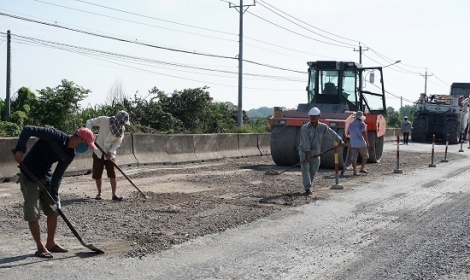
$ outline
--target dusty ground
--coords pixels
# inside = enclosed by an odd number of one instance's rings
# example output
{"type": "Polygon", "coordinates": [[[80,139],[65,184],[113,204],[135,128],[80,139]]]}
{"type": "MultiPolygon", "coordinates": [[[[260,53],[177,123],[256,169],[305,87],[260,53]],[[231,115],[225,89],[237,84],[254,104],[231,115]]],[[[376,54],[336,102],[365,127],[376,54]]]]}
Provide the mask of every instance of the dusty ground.
{"type": "MultiPolygon", "coordinates": [[[[339,183],[344,186],[344,190],[330,190],[335,181],[334,170],[320,170],[317,176],[313,195],[304,196],[299,167],[278,175],[265,175],[270,168],[281,171],[288,167],[274,166],[271,157],[259,157],[223,160],[219,161],[170,166],[155,166],[123,168],[127,175],[150,198],[145,201],[132,185],[122,176],[118,178],[118,192],[126,198],[121,202],[110,201],[111,196],[108,181],[104,182],[104,200],[98,202],[94,198],[96,191],[90,175],[64,178],[60,192],[63,211],[84,239],[109,254],[130,257],[140,257],[150,253],[167,249],[173,245],[200,236],[218,232],[264,217],[274,212],[323,199],[327,199],[333,192],[344,192],[380,177],[392,175],[396,166],[396,153],[391,151],[385,152],[381,163],[366,165],[370,173],[352,177],[352,171],[346,171],[345,177],[339,177],[339,183]]],[[[21,253],[14,250],[29,250],[34,253],[35,247],[30,237],[26,222],[22,220],[22,199],[19,186],[13,183],[1,183],[0,188],[0,236],[3,241],[4,257],[10,253],[16,256],[21,253]]],[[[401,152],[400,157],[401,169],[406,173],[418,168],[429,168],[430,158],[429,153],[401,152]]],[[[74,251],[88,251],[79,244],[65,224],[61,220],[57,235],[58,242],[74,251]]],[[[464,155],[454,154],[449,157],[449,161],[461,159],[464,155]]],[[[443,153],[436,153],[436,159],[443,159],[443,153]]],[[[41,224],[44,232],[45,219],[41,219],[41,224]]]]}

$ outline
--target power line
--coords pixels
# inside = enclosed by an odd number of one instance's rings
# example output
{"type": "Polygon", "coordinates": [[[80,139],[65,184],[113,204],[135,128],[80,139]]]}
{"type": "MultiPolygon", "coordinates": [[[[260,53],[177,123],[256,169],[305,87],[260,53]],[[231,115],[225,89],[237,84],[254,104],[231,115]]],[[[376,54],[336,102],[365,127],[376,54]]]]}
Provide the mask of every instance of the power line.
{"type": "Polygon", "coordinates": [[[290,15],[283,11],[264,1],[262,0],[258,0],[258,2],[261,2],[282,13],[302,23],[315,29],[319,30],[323,32],[334,36],[339,38],[355,42],[359,42],[356,40],[354,40],[341,36],[335,34],[324,30],[312,25],[305,22],[295,17],[290,15]]]}
{"type": "MultiPolygon", "coordinates": [[[[277,12],[270,8],[269,8],[262,3],[266,3],[263,1],[258,1],[258,4],[277,15],[289,22],[290,22],[300,27],[317,35],[330,40],[334,41],[338,43],[347,45],[351,46],[355,46],[354,45],[347,43],[342,42],[337,40],[321,34],[303,26],[289,19],[277,12]]],[[[267,3],[265,4],[268,5],[273,8],[297,20],[299,20],[294,17],[293,17],[282,11],[267,3]]]]}
{"type": "MultiPolygon", "coordinates": [[[[108,6],[102,5],[80,0],[75,0],[82,3],[99,7],[106,9],[136,16],[155,20],[173,24],[188,27],[195,28],[207,31],[215,32],[225,34],[234,35],[238,36],[238,34],[233,33],[229,32],[211,29],[206,28],[192,25],[184,24],[178,22],[166,20],[142,14],[131,12],[126,11],[114,8],[108,6]]],[[[309,53],[294,49],[288,48],[272,43],[259,40],[248,36],[244,36],[245,39],[253,40],[253,41],[288,50],[292,51],[306,54],[310,55],[321,56],[321,55],[309,53]]],[[[33,0],[38,2],[47,3],[46,1],[33,0]]],[[[196,33],[195,33],[187,32],[191,34],[200,35],[196,33]]],[[[215,38],[222,39],[217,37],[209,36],[211,38],[215,38]]],[[[232,41],[234,40],[227,39],[226,40],[232,41]]],[[[175,30],[178,32],[182,32],[184,31],[179,31],[175,30]]],[[[55,3],[51,5],[56,5],[55,3]]],[[[327,33],[327,31],[322,31],[327,33]]],[[[227,0],[226,2],[230,3],[227,0]]],[[[344,38],[339,36],[337,37],[344,38]]],[[[107,15],[102,15],[105,16],[107,15]]],[[[322,56],[325,57],[327,56],[322,56]]],[[[331,58],[333,57],[328,57],[331,58]]]]}
{"type": "MultiPolygon", "coordinates": [[[[121,18],[107,15],[99,13],[93,12],[88,11],[80,9],[57,4],[39,0],[32,0],[34,1],[45,4],[60,7],[65,9],[77,11],[93,15],[109,18],[116,20],[128,22],[145,26],[162,29],[178,32],[182,33],[195,35],[198,36],[220,40],[224,40],[234,42],[238,42],[235,40],[229,39],[201,34],[192,32],[188,32],[159,26],[154,25],[140,22],[121,18]]],[[[234,35],[236,34],[229,33],[227,34],[234,35]]],[[[211,30],[209,31],[213,31],[215,30],[211,30]]],[[[193,27],[195,26],[190,26],[193,27]]]]}
{"type": "Polygon", "coordinates": [[[74,1],[80,2],[86,4],[95,6],[110,10],[116,11],[140,17],[142,17],[155,20],[173,24],[192,28],[200,29],[202,30],[214,32],[228,34],[237,36],[239,34],[222,31],[191,25],[181,23],[168,20],[166,20],[154,17],[136,13],[123,10],[111,7],[93,3],[81,0],[76,0],[74,1]]]}
{"type": "MultiPolygon", "coordinates": [[[[120,59],[125,59],[133,61],[138,61],[157,64],[161,64],[170,66],[179,67],[212,72],[232,74],[237,74],[237,72],[233,71],[224,70],[207,68],[194,66],[190,65],[156,60],[152,59],[133,56],[111,52],[77,46],[39,39],[31,37],[22,36],[14,34],[11,34],[16,41],[21,43],[22,42],[44,46],[52,47],[67,51],[77,52],[91,54],[99,55],[107,57],[112,57],[120,59]]],[[[245,73],[245,75],[250,76],[256,77],[267,78],[278,80],[290,81],[299,82],[305,82],[304,80],[298,79],[291,77],[286,77],[269,75],[250,73],[245,73]]],[[[6,33],[0,31],[0,34],[5,35],[6,33]]]]}
{"type": "MultiPolygon", "coordinates": [[[[108,15],[84,10],[71,7],[48,2],[39,0],[32,0],[41,3],[54,6],[62,8],[81,12],[102,17],[110,18],[116,20],[123,21],[145,26],[162,29],[173,31],[181,33],[188,34],[210,38],[218,40],[223,40],[233,42],[237,42],[237,40],[211,36],[206,35],[192,32],[188,32],[154,25],[131,20],[129,20],[108,15]]],[[[312,55],[316,55],[297,50],[284,47],[274,44],[256,39],[255,38],[245,37],[246,38],[254,41],[272,46],[275,46],[284,49],[307,54],[312,55]]],[[[284,53],[281,53],[268,49],[244,42],[244,44],[271,52],[276,53],[287,56],[298,58],[294,56],[288,55],[284,53]]],[[[187,25],[181,24],[185,26],[207,30],[206,28],[199,27],[191,25],[187,25]]],[[[115,8],[108,7],[101,5],[97,5],[112,10],[117,10],[115,8]]],[[[233,35],[237,35],[235,34],[222,31],[218,31],[219,32],[228,34],[233,35]]],[[[143,17],[149,17],[141,14],[132,13],[136,15],[143,17]]],[[[150,17],[151,19],[165,21],[157,18],[150,17]]],[[[218,32],[217,30],[208,29],[209,31],[218,32]]],[[[171,21],[170,23],[179,24],[176,22],[171,21]]],[[[119,10],[117,11],[124,12],[126,11],[119,10]]],[[[79,2],[84,2],[83,0],[79,2]]],[[[93,4],[92,2],[88,4],[93,4]]],[[[303,59],[302,57],[298,59],[303,59]]]]}
{"type": "Polygon", "coordinates": [[[299,33],[284,27],[280,25],[268,20],[261,17],[255,14],[248,11],[246,12],[258,18],[275,26],[282,29],[292,33],[308,39],[322,43],[335,46],[346,48],[350,48],[352,47],[337,44],[333,43],[327,42],[310,37],[299,33]]]}
{"type": "MultiPolygon", "coordinates": [[[[201,56],[234,60],[237,60],[237,58],[233,57],[213,54],[201,53],[193,51],[194,52],[173,48],[164,47],[148,43],[141,42],[137,41],[132,41],[127,39],[106,35],[101,34],[94,32],[87,31],[60,25],[32,19],[27,18],[11,14],[0,12],[0,16],[5,16],[21,20],[40,24],[57,28],[59,28],[84,34],[117,41],[144,46],[170,51],[201,56]]],[[[244,60],[245,62],[254,64],[270,68],[299,73],[305,73],[305,71],[301,71],[293,70],[281,67],[260,63],[249,60],[244,60]]]]}

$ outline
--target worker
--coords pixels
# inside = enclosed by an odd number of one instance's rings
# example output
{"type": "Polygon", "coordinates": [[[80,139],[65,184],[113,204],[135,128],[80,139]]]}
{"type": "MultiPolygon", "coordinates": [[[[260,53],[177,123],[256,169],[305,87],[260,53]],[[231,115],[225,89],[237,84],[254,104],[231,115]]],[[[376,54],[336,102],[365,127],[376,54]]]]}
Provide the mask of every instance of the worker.
{"type": "Polygon", "coordinates": [[[95,179],[97,190],[96,200],[102,200],[102,179],[103,169],[106,168],[108,178],[110,182],[112,194],[112,200],[117,201],[122,201],[123,197],[116,195],[117,183],[115,168],[116,151],[120,146],[124,137],[125,125],[129,125],[129,114],[125,111],[119,111],[113,117],[101,116],[87,120],[86,127],[90,129],[94,126],[98,126],[99,128],[98,134],[96,142],[103,150],[106,153],[104,154],[99,150],[95,150],[92,156],[93,160],[92,173],[92,178],[95,179]]]}
{"type": "Polygon", "coordinates": [[[349,135],[351,146],[351,152],[350,150],[351,157],[350,159],[352,164],[353,170],[353,175],[358,175],[357,170],[357,160],[359,153],[361,156],[361,164],[360,173],[367,173],[365,166],[367,162],[368,158],[368,151],[370,146],[368,141],[367,128],[365,122],[364,124],[365,117],[362,111],[357,111],[355,114],[355,120],[349,124],[349,125],[345,135],[349,135]]]}
{"type": "Polygon", "coordinates": [[[320,151],[322,144],[323,136],[326,136],[331,139],[339,142],[339,146],[343,147],[345,145],[341,137],[326,124],[319,122],[320,114],[320,110],[316,107],[312,107],[308,113],[310,121],[301,127],[299,151],[300,160],[301,164],[302,180],[306,196],[312,193],[311,189],[317,171],[318,171],[320,164],[320,157],[316,156],[322,151],[320,151]]]}
{"type": "Polygon", "coordinates": [[[19,181],[24,200],[23,208],[24,218],[28,223],[31,234],[37,246],[37,250],[34,255],[41,258],[53,258],[52,253],[64,253],[69,251],[55,242],[55,235],[59,214],[56,208],[60,209],[59,188],[64,174],[66,170],[75,157],[75,153],[81,153],[86,152],[88,148],[95,149],[94,141],[95,137],[92,131],[86,128],[81,128],[76,131],[74,135],[69,135],[57,129],[32,126],[25,126],[22,130],[15,149],[15,162],[21,163],[20,168],[19,181]],[[40,209],[47,217],[47,241],[44,245],[41,240],[41,232],[39,223],[40,213],[40,209]],[[25,157],[23,158],[28,140],[33,136],[38,138],[25,157]],[[53,203],[47,194],[41,191],[41,187],[38,181],[47,189],[54,201],[53,203]],[[50,173],[53,163],[57,163],[53,173],[50,173]]]}
{"type": "Polygon", "coordinates": [[[407,116],[404,116],[404,119],[402,123],[401,128],[403,136],[403,144],[408,145],[409,135],[412,129],[412,123],[409,121],[407,116]]]}

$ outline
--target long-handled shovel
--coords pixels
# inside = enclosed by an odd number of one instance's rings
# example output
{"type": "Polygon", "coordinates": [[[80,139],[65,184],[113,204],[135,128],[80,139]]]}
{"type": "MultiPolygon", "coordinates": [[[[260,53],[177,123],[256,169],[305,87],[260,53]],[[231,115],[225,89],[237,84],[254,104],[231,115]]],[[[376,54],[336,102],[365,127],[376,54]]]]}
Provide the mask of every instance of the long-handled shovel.
{"type": "MultiPolygon", "coordinates": [[[[58,206],[56,210],[67,225],[74,235],[79,241],[83,246],[95,252],[99,253],[103,253],[105,252],[97,248],[93,245],[91,244],[87,244],[75,229],[71,223],[59,207],[58,206]]],[[[41,189],[41,191],[45,192],[48,196],[52,204],[57,206],[56,202],[48,191],[41,182],[37,179],[35,175],[30,172],[25,165],[24,165],[22,161],[20,164],[21,168],[21,170],[25,172],[28,177],[29,178],[33,180],[41,189]]],[[[14,152],[14,150],[11,151],[14,152]]]]}
{"type": "MultiPolygon", "coordinates": [[[[264,175],[279,175],[287,171],[292,169],[293,168],[302,164],[304,162],[300,162],[286,169],[279,172],[274,170],[270,169],[264,173],[266,174],[264,175]]],[[[338,147],[333,147],[331,148],[321,152],[319,154],[312,156],[315,157],[313,158],[318,157],[338,147]]]]}
{"type": "MultiPolygon", "coordinates": [[[[113,164],[122,174],[132,185],[133,187],[137,189],[140,193],[146,199],[149,197],[139,189],[132,181],[124,172],[115,162],[111,160],[111,161],[113,164]]],[[[99,145],[99,144],[95,142],[96,147],[105,155],[106,153],[99,145]]]]}
{"type": "Polygon", "coordinates": [[[347,141],[347,146],[348,146],[347,148],[346,157],[345,157],[342,171],[340,173],[341,176],[343,176],[345,172],[347,167],[349,164],[350,159],[349,157],[351,148],[350,141],[347,141]]]}

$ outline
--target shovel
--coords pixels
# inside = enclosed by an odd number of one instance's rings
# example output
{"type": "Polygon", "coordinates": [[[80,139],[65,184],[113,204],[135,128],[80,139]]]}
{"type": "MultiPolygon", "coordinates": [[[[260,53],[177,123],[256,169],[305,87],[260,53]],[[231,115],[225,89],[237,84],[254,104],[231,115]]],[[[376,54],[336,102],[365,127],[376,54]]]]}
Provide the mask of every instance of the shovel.
{"type": "MultiPolygon", "coordinates": [[[[139,189],[133,182],[124,172],[115,162],[111,160],[112,163],[122,174],[132,185],[133,187],[137,189],[144,198],[144,199],[148,199],[148,196],[139,189]]],[[[99,144],[95,142],[95,146],[100,150],[103,155],[107,154],[106,153],[99,144]]]]}
{"type": "MultiPolygon", "coordinates": [[[[266,174],[264,175],[279,175],[291,169],[300,165],[305,162],[300,162],[286,169],[279,172],[274,170],[270,169],[264,173],[266,174]]],[[[322,152],[318,154],[313,156],[313,158],[318,157],[336,148],[335,146],[322,152]]]]}
{"type": "MultiPolygon", "coordinates": [[[[56,210],[67,225],[74,235],[79,241],[83,246],[95,252],[99,253],[103,253],[105,252],[101,250],[95,247],[95,246],[91,244],[87,244],[75,229],[73,226],[59,207],[58,206],[56,210]]],[[[48,196],[52,204],[57,206],[57,204],[51,195],[41,182],[37,179],[35,175],[31,173],[23,163],[22,161],[20,164],[21,170],[25,172],[28,177],[29,178],[30,178],[40,187],[41,191],[45,192],[48,196]]],[[[15,153],[14,149],[12,152],[15,153]]]]}

